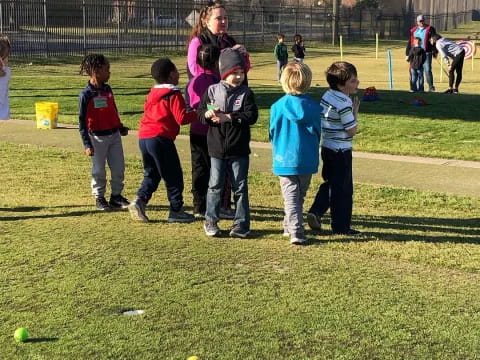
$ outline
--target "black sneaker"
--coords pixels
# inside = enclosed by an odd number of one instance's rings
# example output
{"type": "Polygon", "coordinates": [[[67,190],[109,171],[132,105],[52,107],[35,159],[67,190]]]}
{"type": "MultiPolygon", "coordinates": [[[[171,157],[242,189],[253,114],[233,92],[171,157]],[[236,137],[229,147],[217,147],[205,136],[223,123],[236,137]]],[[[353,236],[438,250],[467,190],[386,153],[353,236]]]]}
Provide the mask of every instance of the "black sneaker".
{"type": "Polygon", "coordinates": [[[109,204],[106,200],[105,197],[101,196],[96,198],[96,209],[102,211],[111,211],[112,209],[109,204]]]}
{"type": "Polygon", "coordinates": [[[146,206],[146,202],[139,198],[136,198],[128,207],[128,209],[133,220],[141,221],[145,222],[149,222],[149,220],[145,213],[146,206]]]}
{"type": "Polygon", "coordinates": [[[315,214],[311,212],[307,213],[307,222],[311,229],[314,230],[320,231],[321,229],[321,224],[320,220],[321,218],[315,214]]]}
{"type": "Polygon", "coordinates": [[[459,93],[458,89],[453,89],[453,94],[458,94],[459,93]]]}
{"type": "Polygon", "coordinates": [[[130,203],[126,198],[121,195],[111,195],[109,203],[110,207],[118,209],[120,208],[124,209],[128,207],[130,204],[130,203]]]}
{"type": "Polygon", "coordinates": [[[451,89],[446,89],[448,90],[444,91],[444,94],[453,94],[453,90],[451,89]]]}
{"type": "Polygon", "coordinates": [[[250,230],[243,228],[239,225],[234,225],[229,233],[230,237],[245,238],[250,234],[250,230]]]}
{"type": "Polygon", "coordinates": [[[343,235],[350,236],[359,236],[363,235],[363,233],[357,230],[353,229],[350,229],[346,231],[333,231],[333,234],[343,235]]]}
{"type": "Polygon", "coordinates": [[[211,220],[207,220],[204,224],[203,227],[204,225],[205,234],[208,236],[217,236],[220,234],[220,230],[217,224],[217,222],[211,220]]]}
{"type": "Polygon", "coordinates": [[[195,221],[195,217],[192,214],[186,213],[182,207],[179,211],[176,211],[170,210],[168,220],[169,223],[178,222],[183,223],[187,223],[195,221]]]}

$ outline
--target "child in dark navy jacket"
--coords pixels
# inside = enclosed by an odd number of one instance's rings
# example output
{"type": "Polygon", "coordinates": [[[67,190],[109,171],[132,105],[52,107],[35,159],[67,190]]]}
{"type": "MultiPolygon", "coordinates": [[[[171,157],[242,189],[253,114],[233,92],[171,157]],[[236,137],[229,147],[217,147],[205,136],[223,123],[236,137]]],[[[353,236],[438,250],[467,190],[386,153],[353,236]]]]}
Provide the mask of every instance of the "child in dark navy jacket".
{"type": "Polygon", "coordinates": [[[198,110],[199,119],[204,123],[209,123],[209,127],[207,137],[208,149],[211,160],[211,167],[206,209],[204,229],[207,236],[219,236],[220,230],[217,224],[220,217],[220,211],[221,195],[228,167],[233,177],[232,181],[235,203],[235,214],[229,236],[245,238],[250,234],[250,215],[248,195],[248,174],[250,147],[250,126],[257,122],[258,112],[253,92],[244,84],[245,74],[245,64],[244,57],[235,49],[226,49],[220,54],[219,67],[222,81],[209,87],[202,100],[198,110]]]}
{"type": "Polygon", "coordinates": [[[146,206],[157,189],[162,178],[165,181],[170,208],[168,222],[194,222],[194,216],[185,212],[183,206],[183,195],[184,185],[183,174],[177,150],[174,141],[180,130],[180,125],[190,124],[197,119],[196,111],[187,111],[186,103],[178,87],[179,75],[177,68],[168,58],[156,60],[151,68],[151,73],[157,84],[152,88],[147,96],[138,134],[144,169],[144,177],[135,200],[130,204],[129,209],[133,219],[146,222],[150,221],[145,212],[146,206]]]}
{"type": "Polygon", "coordinates": [[[111,87],[106,83],[110,76],[110,64],[104,56],[99,54],[89,54],[83,60],[80,67],[80,74],[87,74],[90,78],[88,84],[80,94],[79,99],[79,130],[84,145],[85,153],[92,158],[92,178],[91,183],[92,193],[96,198],[96,206],[98,210],[108,211],[114,208],[126,208],[129,204],[128,200],[121,195],[124,185],[124,178],[125,164],[121,136],[128,135],[128,128],[124,127],[120,120],[111,87]],[[109,203],[105,200],[106,182],[106,172],[105,165],[107,161],[111,171],[111,195],[109,203]]]}

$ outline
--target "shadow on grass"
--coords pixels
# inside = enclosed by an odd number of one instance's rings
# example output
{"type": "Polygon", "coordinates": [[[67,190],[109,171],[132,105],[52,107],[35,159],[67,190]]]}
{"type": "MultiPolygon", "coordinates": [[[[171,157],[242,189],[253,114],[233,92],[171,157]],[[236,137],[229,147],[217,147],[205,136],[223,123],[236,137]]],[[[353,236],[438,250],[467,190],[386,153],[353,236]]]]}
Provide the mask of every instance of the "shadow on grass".
{"type": "Polygon", "coordinates": [[[55,337],[51,338],[47,337],[40,337],[36,338],[30,338],[23,342],[28,343],[33,343],[50,342],[55,342],[59,340],[59,338],[55,337]]]}

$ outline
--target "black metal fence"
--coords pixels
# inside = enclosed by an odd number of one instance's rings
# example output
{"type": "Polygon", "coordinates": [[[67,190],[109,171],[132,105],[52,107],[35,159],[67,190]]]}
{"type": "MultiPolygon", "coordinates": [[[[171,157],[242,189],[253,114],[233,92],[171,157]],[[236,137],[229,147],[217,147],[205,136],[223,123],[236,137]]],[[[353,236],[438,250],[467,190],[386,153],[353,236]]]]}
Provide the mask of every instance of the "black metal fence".
{"type": "MultiPolygon", "coordinates": [[[[92,51],[133,53],[138,51],[143,53],[160,50],[172,51],[185,49],[191,32],[191,24],[197,20],[200,7],[195,1],[177,0],[72,0],[67,1],[55,0],[0,0],[0,32],[9,36],[13,45],[13,56],[31,57],[36,56],[81,55],[92,51]]],[[[286,5],[279,1],[277,6],[266,7],[251,5],[258,2],[243,0],[227,3],[229,21],[229,33],[248,47],[261,46],[274,43],[273,34],[282,33],[292,40],[294,34],[299,33],[308,41],[332,42],[332,24],[335,18],[332,8],[327,6],[296,6],[286,5]]],[[[338,15],[339,32],[346,40],[360,40],[374,37],[377,32],[384,38],[392,39],[405,37],[406,32],[413,22],[415,14],[405,14],[400,16],[384,15],[379,11],[341,8],[338,15]]],[[[441,30],[457,26],[471,20],[471,13],[463,12],[448,14],[437,14],[429,21],[441,30]]]]}

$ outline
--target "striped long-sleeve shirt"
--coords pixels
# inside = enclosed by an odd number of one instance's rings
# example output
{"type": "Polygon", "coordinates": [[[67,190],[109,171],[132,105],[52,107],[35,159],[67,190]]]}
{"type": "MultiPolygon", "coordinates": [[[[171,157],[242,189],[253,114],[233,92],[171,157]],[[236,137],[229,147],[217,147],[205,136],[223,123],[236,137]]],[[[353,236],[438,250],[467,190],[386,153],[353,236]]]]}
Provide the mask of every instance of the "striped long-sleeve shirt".
{"type": "Polygon", "coordinates": [[[352,100],[346,95],[338,90],[329,89],[323,96],[321,100],[321,104],[323,108],[322,127],[322,138],[321,145],[333,150],[345,150],[352,149],[352,137],[347,134],[347,130],[348,130],[358,125],[353,113],[352,100]]]}

